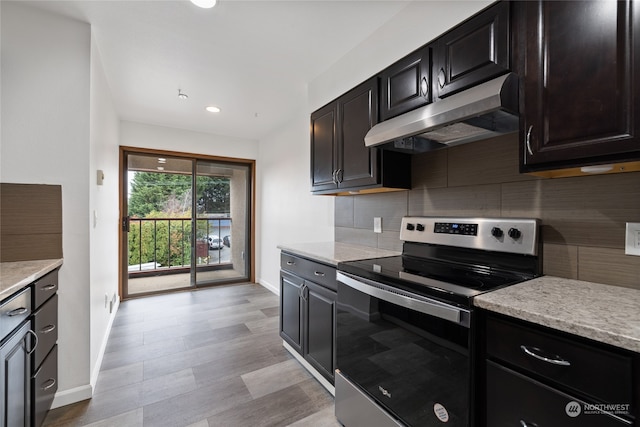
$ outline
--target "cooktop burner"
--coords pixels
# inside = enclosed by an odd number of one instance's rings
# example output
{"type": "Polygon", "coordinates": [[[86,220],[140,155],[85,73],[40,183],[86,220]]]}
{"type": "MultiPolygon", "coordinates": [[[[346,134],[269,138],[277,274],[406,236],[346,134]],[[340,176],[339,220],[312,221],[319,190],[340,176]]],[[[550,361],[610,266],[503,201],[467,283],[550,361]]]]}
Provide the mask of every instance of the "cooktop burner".
{"type": "Polygon", "coordinates": [[[473,297],[485,292],[533,278],[539,274],[539,265],[537,253],[537,221],[521,219],[436,218],[424,217],[405,217],[402,224],[401,239],[405,241],[402,256],[396,256],[338,263],[338,270],[354,276],[421,295],[469,307],[473,297]]]}

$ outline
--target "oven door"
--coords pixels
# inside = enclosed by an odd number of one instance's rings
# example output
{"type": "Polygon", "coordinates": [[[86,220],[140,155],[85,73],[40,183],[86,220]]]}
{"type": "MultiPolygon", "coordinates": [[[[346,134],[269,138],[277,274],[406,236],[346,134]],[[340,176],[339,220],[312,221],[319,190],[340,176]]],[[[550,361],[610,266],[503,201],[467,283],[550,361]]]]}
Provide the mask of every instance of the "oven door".
{"type": "MultiPolygon", "coordinates": [[[[469,351],[471,311],[462,308],[403,292],[392,287],[338,271],[337,338],[337,367],[342,377],[363,393],[363,400],[373,401],[402,423],[411,426],[440,426],[444,425],[468,426],[470,417],[470,388],[471,368],[469,351]]],[[[348,427],[359,424],[357,414],[343,414],[358,406],[342,402],[340,388],[336,387],[336,416],[348,427]]]]}

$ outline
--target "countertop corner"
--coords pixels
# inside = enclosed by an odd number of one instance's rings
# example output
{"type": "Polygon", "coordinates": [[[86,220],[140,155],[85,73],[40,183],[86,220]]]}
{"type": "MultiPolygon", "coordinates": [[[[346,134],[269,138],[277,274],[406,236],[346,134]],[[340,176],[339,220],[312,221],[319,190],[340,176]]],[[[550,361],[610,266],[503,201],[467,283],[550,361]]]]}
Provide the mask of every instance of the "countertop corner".
{"type": "Polygon", "coordinates": [[[324,263],[336,266],[340,262],[350,261],[383,257],[396,256],[402,252],[369,247],[365,246],[336,242],[312,242],[310,243],[304,243],[284,244],[278,245],[278,249],[292,254],[310,258],[324,263]]]}
{"type": "Polygon", "coordinates": [[[640,353],[640,290],[549,276],[545,276],[477,296],[474,300],[474,306],[569,333],[640,353]]]}
{"type": "Polygon", "coordinates": [[[34,260],[10,262],[4,262],[0,263],[0,300],[4,299],[43,276],[57,268],[63,264],[63,259],[58,259],[34,260]]]}

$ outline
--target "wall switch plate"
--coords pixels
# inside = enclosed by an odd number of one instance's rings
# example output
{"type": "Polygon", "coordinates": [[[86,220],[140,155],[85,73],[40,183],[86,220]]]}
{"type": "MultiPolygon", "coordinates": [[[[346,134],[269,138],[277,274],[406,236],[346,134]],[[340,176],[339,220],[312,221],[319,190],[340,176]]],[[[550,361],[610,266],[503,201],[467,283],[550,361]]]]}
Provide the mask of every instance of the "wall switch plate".
{"type": "Polygon", "coordinates": [[[377,233],[382,233],[382,218],[380,217],[374,217],[374,232],[377,233]]]}
{"type": "Polygon", "coordinates": [[[627,222],[626,225],[626,233],[625,254],[630,255],[640,256],[640,223],[631,223],[627,222]]]}

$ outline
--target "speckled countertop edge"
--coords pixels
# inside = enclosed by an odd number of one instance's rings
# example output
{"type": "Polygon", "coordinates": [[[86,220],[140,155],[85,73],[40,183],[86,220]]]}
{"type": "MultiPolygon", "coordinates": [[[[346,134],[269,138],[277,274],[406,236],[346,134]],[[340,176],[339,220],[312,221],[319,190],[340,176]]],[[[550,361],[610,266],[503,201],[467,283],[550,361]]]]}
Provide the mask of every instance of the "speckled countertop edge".
{"type": "Polygon", "coordinates": [[[548,276],[544,276],[532,280],[483,294],[474,299],[474,305],[484,309],[541,325],[636,352],[640,352],[640,290],[548,276]]]}
{"type": "Polygon", "coordinates": [[[332,265],[336,265],[340,262],[401,255],[401,252],[343,243],[337,242],[314,242],[312,243],[282,244],[277,246],[281,250],[292,254],[310,258],[332,265]]]}
{"type": "Polygon", "coordinates": [[[0,300],[4,299],[60,266],[62,265],[64,259],[48,259],[44,260],[35,260],[11,262],[6,262],[0,263],[0,300]]]}

